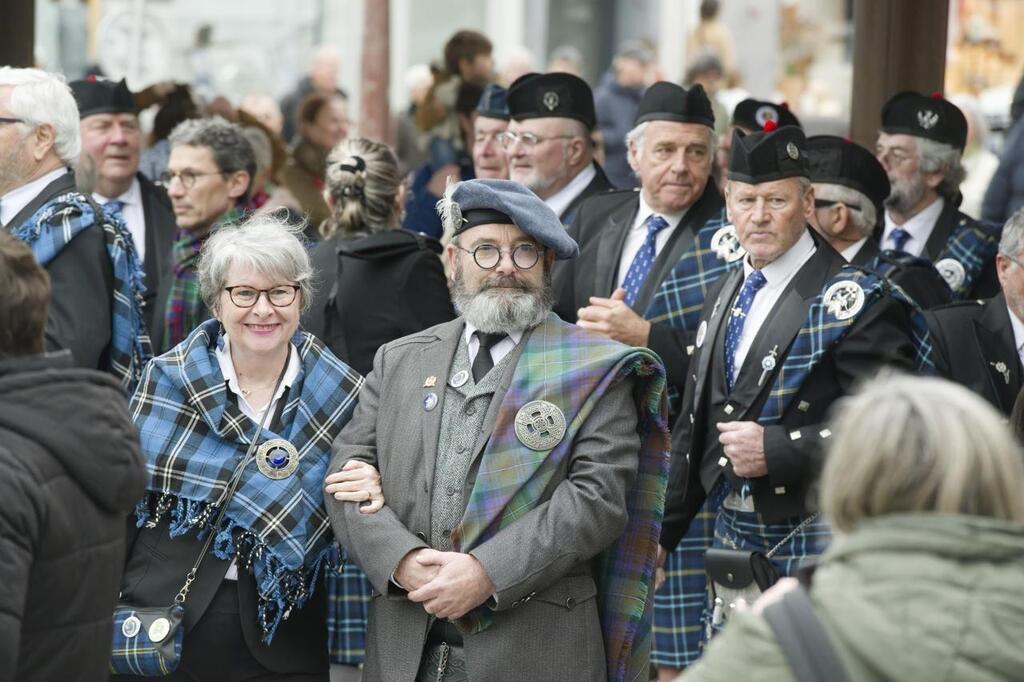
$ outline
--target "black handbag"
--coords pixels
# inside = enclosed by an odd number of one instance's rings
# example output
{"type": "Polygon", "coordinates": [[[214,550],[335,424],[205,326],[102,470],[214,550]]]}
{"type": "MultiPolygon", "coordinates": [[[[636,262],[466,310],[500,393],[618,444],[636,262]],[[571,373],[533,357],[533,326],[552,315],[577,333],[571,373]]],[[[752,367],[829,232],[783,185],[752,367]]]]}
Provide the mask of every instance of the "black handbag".
{"type": "MultiPolygon", "coordinates": [[[[176,670],[180,661],[184,634],[183,622],[185,602],[200,565],[207,554],[222,520],[230,499],[237,487],[244,469],[252,459],[257,440],[264,427],[271,412],[268,406],[241,462],[235,470],[224,493],[217,503],[219,510],[204,543],[181,588],[170,606],[142,607],[120,602],[115,608],[113,616],[113,639],[109,672],[115,675],[132,675],[148,677],[166,676],[176,670]]],[[[287,369],[286,362],[271,395],[275,396],[287,369]]]]}

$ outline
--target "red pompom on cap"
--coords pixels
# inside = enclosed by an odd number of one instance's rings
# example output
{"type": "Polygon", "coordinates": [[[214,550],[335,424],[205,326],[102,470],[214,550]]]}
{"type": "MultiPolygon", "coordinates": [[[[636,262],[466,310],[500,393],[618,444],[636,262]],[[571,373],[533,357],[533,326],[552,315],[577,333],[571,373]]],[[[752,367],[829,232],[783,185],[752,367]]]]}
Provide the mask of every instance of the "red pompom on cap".
{"type": "Polygon", "coordinates": [[[780,103],[779,107],[784,110],[789,111],[789,107],[788,102],[784,101],[780,103]]]}
{"type": "Polygon", "coordinates": [[[770,119],[764,122],[763,129],[764,132],[771,132],[775,131],[778,127],[777,123],[773,120],[770,119]]]}
{"type": "Polygon", "coordinates": [[[943,99],[943,93],[939,91],[935,91],[930,94],[931,99],[943,99]]]}

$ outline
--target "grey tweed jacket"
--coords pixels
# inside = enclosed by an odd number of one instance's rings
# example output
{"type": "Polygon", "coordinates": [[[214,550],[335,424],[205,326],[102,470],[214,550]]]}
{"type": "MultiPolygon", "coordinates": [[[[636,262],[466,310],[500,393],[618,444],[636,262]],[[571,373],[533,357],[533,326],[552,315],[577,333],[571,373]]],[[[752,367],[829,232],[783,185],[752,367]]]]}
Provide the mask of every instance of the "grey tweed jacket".
{"type": "MultiPolygon", "coordinates": [[[[494,610],[493,626],[464,640],[470,680],[605,680],[605,654],[589,560],[619,537],[626,522],[625,496],[636,475],[639,441],[632,381],[623,381],[606,393],[578,432],[562,478],[554,479],[539,506],[470,552],[481,562],[496,588],[489,607],[494,610]]],[[[431,538],[431,493],[443,406],[426,411],[423,398],[431,390],[441,396],[464,326],[461,318],[384,345],[377,353],[354,416],[336,440],[330,471],[337,471],[351,458],[375,464],[381,473],[386,506],[375,514],[361,514],[354,503],[327,502],[334,532],[375,586],[370,608],[364,681],[414,681],[431,619],[420,605],[411,601],[389,580],[403,556],[431,538]],[[429,376],[437,377],[437,388],[422,387],[429,376]]],[[[473,450],[473,465],[467,479],[472,480],[513,374],[515,362],[511,362],[496,390],[473,450]]],[[[529,337],[524,336],[513,352],[515,361],[529,337]]],[[[566,324],[552,315],[542,324],[566,324]]]]}

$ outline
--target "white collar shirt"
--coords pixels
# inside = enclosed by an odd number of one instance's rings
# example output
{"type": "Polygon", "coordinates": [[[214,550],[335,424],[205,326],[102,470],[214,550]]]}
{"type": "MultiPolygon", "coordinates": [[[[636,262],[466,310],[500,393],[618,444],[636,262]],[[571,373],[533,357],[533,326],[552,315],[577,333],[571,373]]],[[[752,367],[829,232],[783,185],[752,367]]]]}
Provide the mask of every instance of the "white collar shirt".
{"type": "Polygon", "coordinates": [[[52,182],[69,172],[69,168],[63,166],[15,189],[0,197],[0,225],[6,226],[15,216],[27,206],[52,182]]]}
{"type": "MultiPolygon", "coordinates": [[[[493,364],[496,365],[515,348],[523,336],[524,330],[520,329],[506,330],[507,336],[491,347],[490,352],[493,364]]],[[[474,361],[480,345],[478,338],[474,334],[478,329],[466,320],[463,337],[467,345],[470,366],[474,361]]]]}
{"type": "Polygon", "coordinates": [[[1013,333],[1015,346],[1021,366],[1024,367],[1024,324],[1007,305],[1007,309],[1013,333]]]}
{"type": "Polygon", "coordinates": [[[596,175],[596,169],[593,163],[590,163],[582,170],[564,187],[546,200],[545,203],[553,210],[556,215],[560,217],[578,195],[582,193],[594,178],[596,175]]]}
{"type": "MultiPolygon", "coordinates": [[[[647,234],[645,223],[650,216],[656,212],[645,202],[642,190],[639,194],[639,205],[636,217],[626,236],[623,246],[618,268],[618,285],[621,287],[636,255],[642,247],[646,240],[647,234]]],[[[656,213],[667,221],[668,226],[659,231],[655,238],[655,258],[659,255],[687,212],[688,208],[682,211],[673,213],[656,213]]]]}
{"type": "Polygon", "coordinates": [[[93,192],[93,198],[99,203],[104,205],[111,201],[117,200],[123,203],[121,214],[132,236],[136,252],[140,261],[144,261],[146,244],[145,233],[146,235],[144,210],[142,202],[141,186],[137,176],[132,182],[128,190],[118,197],[109,198],[93,192]]]}
{"type": "Polygon", "coordinates": [[[921,256],[927,242],[944,207],[944,200],[940,197],[901,225],[897,225],[892,219],[888,210],[885,214],[885,224],[882,242],[882,249],[894,249],[896,245],[891,236],[893,231],[897,228],[901,228],[908,232],[910,236],[903,247],[903,251],[915,256],[921,256]]]}
{"type": "Polygon", "coordinates": [[[842,256],[847,262],[851,262],[856,256],[867,241],[867,238],[863,238],[847,247],[844,250],[840,252],[842,256]]]}

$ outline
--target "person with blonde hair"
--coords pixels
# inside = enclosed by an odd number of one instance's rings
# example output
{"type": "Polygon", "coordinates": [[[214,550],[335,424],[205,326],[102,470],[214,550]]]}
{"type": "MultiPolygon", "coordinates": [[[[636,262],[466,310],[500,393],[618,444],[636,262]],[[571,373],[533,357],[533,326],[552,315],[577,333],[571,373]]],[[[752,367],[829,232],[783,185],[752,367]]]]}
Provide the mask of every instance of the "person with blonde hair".
{"type": "MultiPolygon", "coordinates": [[[[892,376],[876,379],[842,404],[821,482],[822,510],[836,537],[814,573],[809,596],[821,628],[849,680],[1019,680],[1024,666],[1024,606],[1017,597],[1024,588],[1024,497],[1024,464],[1019,447],[998,413],[984,400],[961,386],[934,378],[892,376]]],[[[685,676],[686,682],[745,679],[754,669],[758,680],[777,681],[797,679],[766,618],[777,600],[791,601],[799,583],[792,579],[771,590],[748,612],[740,613],[685,676]]]]}

